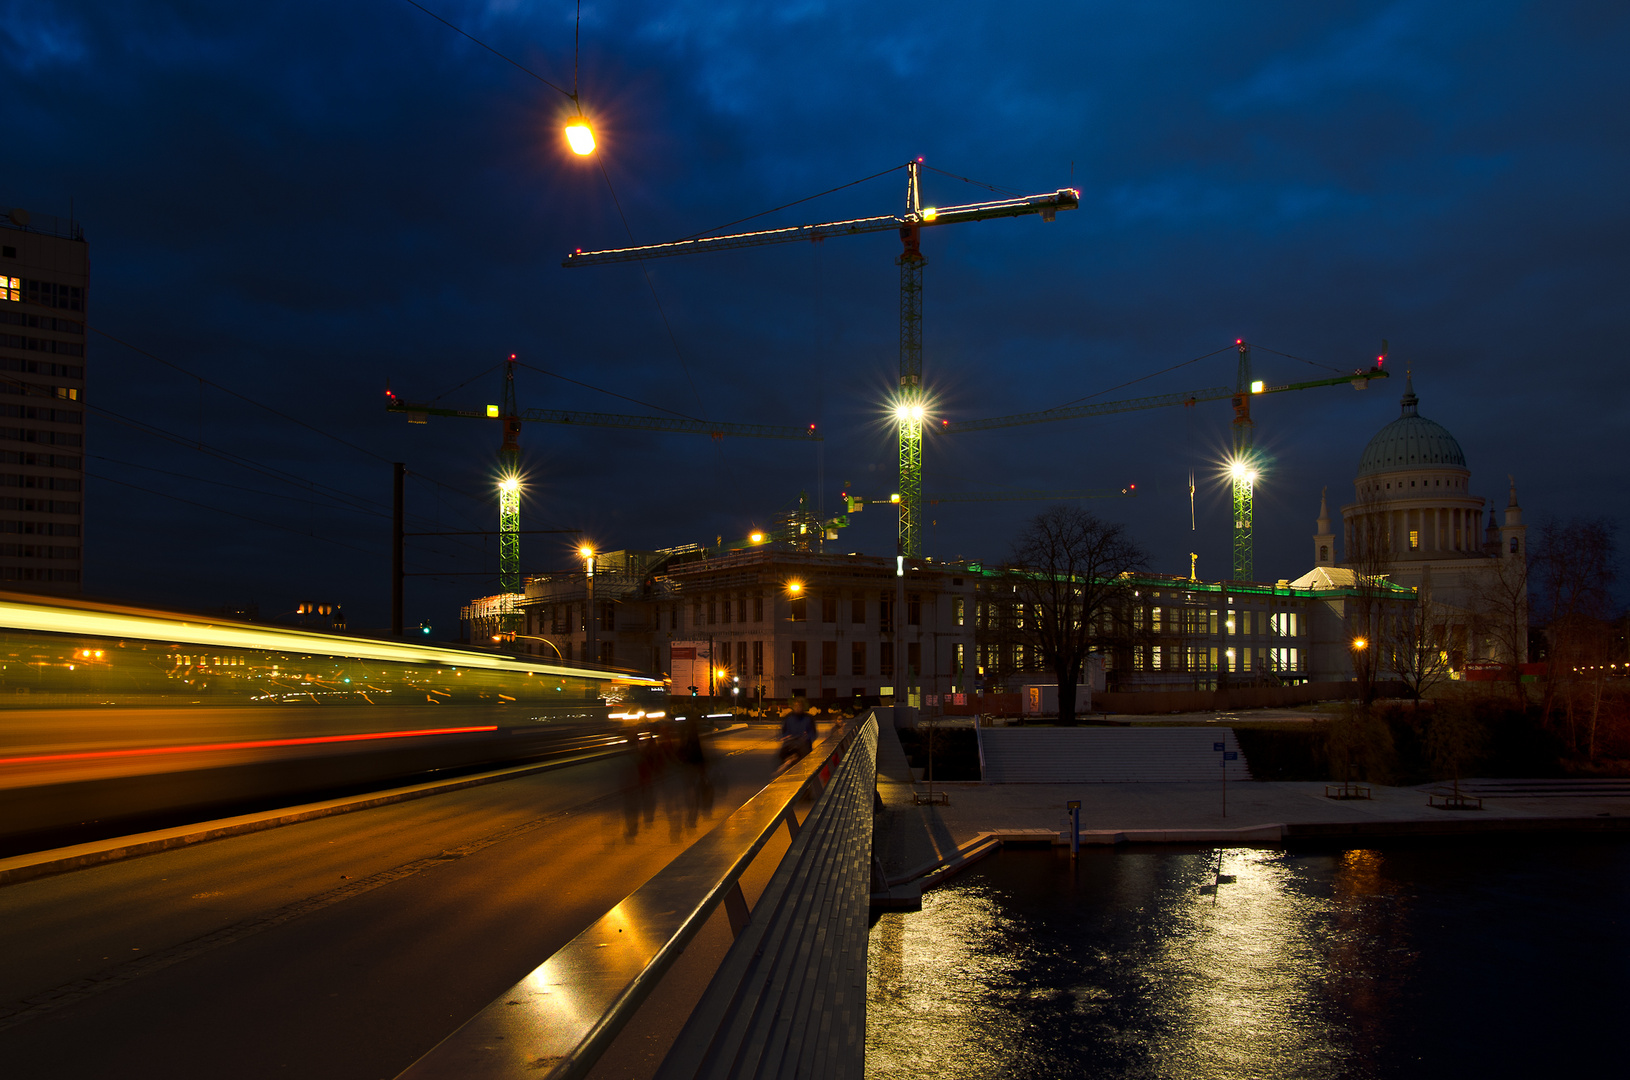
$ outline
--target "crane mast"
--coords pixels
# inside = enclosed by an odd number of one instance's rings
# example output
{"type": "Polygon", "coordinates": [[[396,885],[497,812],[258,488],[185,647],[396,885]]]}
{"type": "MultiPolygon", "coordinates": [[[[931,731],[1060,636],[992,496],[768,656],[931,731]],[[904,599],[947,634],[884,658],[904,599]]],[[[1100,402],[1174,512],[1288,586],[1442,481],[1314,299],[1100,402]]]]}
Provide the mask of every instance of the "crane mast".
{"type": "Polygon", "coordinates": [[[896,261],[900,271],[899,396],[896,409],[898,427],[899,489],[898,553],[911,558],[921,556],[922,482],[922,432],[925,409],[922,392],[922,273],[927,261],[920,251],[921,223],[919,163],[914,161],[908,164],[906,223],[899,228],[903,251],[896,261]]]}
{"type": "Polygon", "coordinates": [[[1071,188],[974,204],[945,207],[921,206],[921,158],[907,163],[906,207],[903,213],[726,235],[700,237],[668,243],[584,252],[580,249],[567,255],[562,265],[568,267],[606,264],[703,252],[897,230],[904,248],[896,260],[900,273],[900,348],[898,398],[894,404],[899,444],[899,555],[910,558],[921,557],[922,495],[922,437],[926,406],[922,376],[922,273],[927,261],[920,249],[921,231],[928,227],[1036,214],[1050,223],[1059,211],[1079,207],[1079,191],[1071,188]]]}
{"type": "Polygon", "coordinates": [[[1240,339],[1237,343],[1239,355],[1236,392],[1232,399],[1235,415],[1232,427],[1232,442],[1233,456],[1230,464],[1234,525],[1232,537],[1233,580],[1249,581],[1254,579],[1253,499],[1255,482],[1258,476],[1254,452],[1254,422],[1249,414],[1253,386],[1249,345],[1240,339]]]}
{"type": "Polygon", "coordinates": [[[500,591],[506,593],[521,592],[519,527],[520,523],[520,471],[518,439],[521,425],[514,384],[514,355],[506,363],[502,410],[503,433],[499,456],[500,481],[499,486],[499,541],[500,591]]]}

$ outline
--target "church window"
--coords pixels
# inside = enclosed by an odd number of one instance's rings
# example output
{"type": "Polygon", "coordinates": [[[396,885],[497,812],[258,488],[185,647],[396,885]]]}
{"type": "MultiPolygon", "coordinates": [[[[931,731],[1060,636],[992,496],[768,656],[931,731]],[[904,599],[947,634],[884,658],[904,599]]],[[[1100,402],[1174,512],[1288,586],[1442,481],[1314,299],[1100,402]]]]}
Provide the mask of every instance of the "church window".
{"type": "Polygon", "coordinates": [[[1327,545],[1321,545],[1319,551],[1319,558],[1322,563],[1329,560],[1329,549],[1327,545]]]}
{"type": "Polygon", "coordinates": [[[1510,538],[1510,553],[1515,556],[1519,551],[1519,541],[1517,537],[1514,536],[1510,538]]]}

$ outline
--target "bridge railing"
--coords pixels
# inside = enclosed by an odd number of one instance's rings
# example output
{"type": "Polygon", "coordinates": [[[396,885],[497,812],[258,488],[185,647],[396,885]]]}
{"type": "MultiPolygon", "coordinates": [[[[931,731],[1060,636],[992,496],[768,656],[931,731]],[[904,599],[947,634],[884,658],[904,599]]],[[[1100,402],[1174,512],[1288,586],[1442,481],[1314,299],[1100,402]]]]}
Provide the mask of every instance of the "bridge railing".
{"type": "Polygon", "coordinates": [[[878,717],[875,712],[837,731],[658,873],[401,1074],[398,1080],[574,1080],[585,1076],[721,904],[736,940],[668,1056],[662,1077],[709,1075],[723,1064],[735,1075],[776,1075],[776,1063],[809,1052],[835,1056],[828,1075],[858,1075],[864,1014],[865,952],[878,717]],[[740,880],[780,827],[787,827],[792,841],[755,906],[749,909],[740,880]],[[825,1014],[850,1034],[835,1040],[807,1028],[825,1014]],[[795,804],[811,791],[816,801],[801,822],[795,804]],[[740,1068],[744,1054],[754,1067],[740,1068]]]}

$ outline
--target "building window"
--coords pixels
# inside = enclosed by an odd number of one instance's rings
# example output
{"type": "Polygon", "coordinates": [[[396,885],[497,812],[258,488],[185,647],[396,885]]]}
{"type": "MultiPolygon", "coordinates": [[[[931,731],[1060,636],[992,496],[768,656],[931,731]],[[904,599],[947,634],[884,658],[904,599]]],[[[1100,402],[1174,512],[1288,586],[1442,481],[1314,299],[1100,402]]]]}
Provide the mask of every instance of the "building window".
{"type": "Polygon", "coordinates": [[[880,642],[879,647],[879,671],[881,676],[885,678],[892,678],[894,673],[894,656],[892,642],[880,642]]]}
{"type": "Polygon", "coordinates": [[[965,602],[963,596],[952,597],[952,621],[954,626],[961,626],[965,625],[965,602]]]}
{"type": "Polygon", "coordinates": [[[736,621],[744,624],[747,620],[747,601],[745,597],[738,597],[736,600],[736,621]]]}
{"type": "Polygon", "coordinates": [[[1329,559],[1329,549],[1327,545],[1321,545],[1319,551],[1319,560],[1326,563],[1329,559]]]}
{"type": "Polygon", "coordinates": [[[822,676],[836,676],[838,664],[837,655],[837,641],[822,641],[822,676]]]}
{"type": "Polygon", "coordinates": [[[693,626],[698,627],[704,625],[702,600],[698,599],[694,601],[693,610],[693,626]]]}
{"type": "Polygon", "coordinates": [[[922,670],[921,659],[921,644],[917,642],[912,642],[907,644],[907,672],[910,677],[920,676],[922,670]]]}
{"type": "Polygon", "coordinates": [[[890,599],[885,596],[880,601],[880,629],[885,632],[893,631],[893,605],[890,599]]]}
{"type": "Polygon", "coordinates": [[[856,676],[864,676],[866,672],[866,646],[864,642],[857,641],[852,643],[851,650],[851,675],[856,676]]]}
{"type": "Polygon", "coordinates": [[[916,594],[910,594],[907,600],[907,617],[908,625],[921,625],[921,600],[916,594]]]}
{"type": "Polygon", "coordinates": [[[614,642],[610,641],[605,641],[600,644],[600,664],[608,666],[614,665],[615,660],[615,655],[614,642]]]}
{"type": "Polygon", "coordinates": [[[807,599],[803,597],[798,597],[791,600],[789,604],[791,621],[797,622],[806,621],[807,617],[807,599]]]}
{"type": "Polygon", "coordinates": [[[757,640],[752,643],[753,665],[753,673],[756,677],[765,675],[763,641],[757,640]]]}
{"type": "Polygon", "coordinates": [[[747,642],[744,640],[736,643],[735,648],[736,664],[735,662],[734,672],[737,676],[744,675],[747,671],[747,651],[748,647],[747,642]]]}
{"type": "Polygon", "coordinates": [[[965,643],[958,642],[953,644],[952,659],[952,675],[959,676],[965,672],[965,643]]]}
{"type": "Polygon", "coordinates": [[[852,600],[851,609],[851,623],[855,625],[864,625],[866,621],[866,600],[862,597],[857,597],[852,600]]]}
{"type": "Polygon", "coordinates": [[[790,674],[794,676],[802,676],[807,674],[807,641],[791,641],[791,663],[790,674]]]}
{"type": "Polygon", "coordinates": [[[1510,554],[1515,555],[1519,553],[1519,542],[1518,537],[1514,536],[1510,538],[1509,547],[1510,554]]]}
{"type": "Polygon", "coordinates": [[[707,602],[707,624],[712,625],[716,623],[717,619],[717,601],[710,598],[707,602]]]}
{"type": "Polygon", "coordinates": [[[615,608],[613,603],[607,602],[601,606],[600,620],[602,629],[609,631],[615,630],[615,608]]]}
{"type": "Polygon", "coordinates": [[[0,300],[19,302],[21,297],[20,289],[21,285],[19,278],[0,276],[0,300]]]}
{"type": "Polygon", "coordinates": [[[764,604],[762,596],[753,596],[753,622],[760,623],[764,621],[764,604]]]}
{"type": "Polygon", "coordinates": [[[828,595],[821,598],[822,618],[822,623],[836,623],[838,618],[837,614],[838,606],[837,597],[828,595]]]}
{"type": "Polygon", "coordinates": [[[1408,545],[1410,550],[1417,550],[1419,547],[1419,532],[1416,530],[1409,530],[1408,535],[1408,545]]]}
{"type": "Polygon", "coordinates": [[[722,609],[720,622],[724,624],[730,624],[732,620],[732,603],[731,598],[727,597],[722,600],[722,609]]]}

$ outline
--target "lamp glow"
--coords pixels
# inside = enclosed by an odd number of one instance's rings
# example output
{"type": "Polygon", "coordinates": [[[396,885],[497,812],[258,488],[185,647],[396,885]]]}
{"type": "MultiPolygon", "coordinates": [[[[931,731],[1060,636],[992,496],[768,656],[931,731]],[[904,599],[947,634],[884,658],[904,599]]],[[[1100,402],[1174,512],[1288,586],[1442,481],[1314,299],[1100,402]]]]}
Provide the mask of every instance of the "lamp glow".
{"type": "Polygon", "coordinates": [[[509,493],[514,493],[518,491],[519,487],[519,481],[515,478],[506,478],[500,482],[499,487],[502,492],[509,493]]]}
{"type": "Polygon", "coordinates": [[[596,145],[593,133],[586,119],[579,115],[567,124],[564,130],[567,141],[572,151],[580,156],[586,156],[594,152],[596,145]]]}
{"type": "Polygon", "coordinates": [[[1365,638],[1360,637],[1353,639],[1352,646],[1355,650],[1363,650],[1367,648],[1368,643],[1365,638]]]}
{"type": "Polygon", "coordinates": [[[583,558],[587,559],[594,555],[594,551],[591,546],[583,545],[578,550],[578,555],[583,558]]]}
{"type": "Polygon", "coordinates": [[[796,595],[801,593],[803,589],[802,583],[797,581],[790,581],[787,586],[789,593],[796,595]]]}
{"type": "Polygon", "coordinates": [[[1253,394],[1259,394],[1264,392],[1265,384],[1262,380],[1253,381],[1250,386],[1250,392],[1253,394]]]}
{"type": "Polygon", "coordinates": [[[750,541],[755,544],[764,542],[765,536],[762,532],[753,532],[750,536],[750,541]]]}

